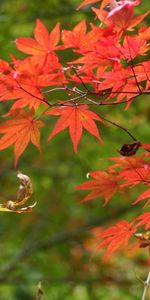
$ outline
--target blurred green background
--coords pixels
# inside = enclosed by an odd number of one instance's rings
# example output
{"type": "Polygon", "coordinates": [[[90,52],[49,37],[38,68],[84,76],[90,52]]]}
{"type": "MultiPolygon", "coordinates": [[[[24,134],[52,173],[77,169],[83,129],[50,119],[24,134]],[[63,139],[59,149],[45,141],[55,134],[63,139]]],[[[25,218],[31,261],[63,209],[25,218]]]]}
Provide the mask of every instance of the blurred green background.
{"type": "MultiPolygon", "coordinates": [[[[101,199],[97,199],[85,204],[80,204],[81,193],[75,191],[74,187],[85,180],[88,171],[104,168],[108,164],[105,158],[118,155],[117,150],[125,143],[131,142],[128,136],[117,128],[110,126],[106,128],[100,128],[105,144],[101,147],[96,139],[85,132],[80,144],[78,156],[73,153],[72,146],[67,131],[60,134],[53,139],[51,143],[47,143],[47,138],[56,120],[52,121],[51,127],[47,130],[42,129],[41,143],[44,153],[40,156],[35,148],[31,145],[22,156],[17,168],[31,177],[34,187],[34,194],[32,201],[37,201],[37,205],[31,214],[0,213],[0,300],[35,300],[38,282],[42,283],[45,300],[121,300],[140,299],[143,287],[137,276],[144,277],[147,273],[146,250],[142,250],[137,256],[135,252],[121,253],[114,257],[107,263],[101,260],[103,253],[96,251],[97,242],[91,235],[91,229],[98,226],[106,226],[112,224],[117,219],[130,218],[141,211],[141,205],[136,209],[130,206],[130,200],[135,194],[131,191],[130,195],[121,198],[114,197],[107,207],[103,208],[101,199]]],[[[0,44],[1,58],[9,60],[9,53],[13,53],[17,58],[21,55],[15,48],[14,42],[17,37],[32,36],[36,19],[40,18],[50,30],[59,20],[63,29],[71,29],[78,22],[84,18],[91,22],[93,15],[87,6],[77,13],[76,8],[80,2],[76,0],[4,0],[0,1],[0,44]]],[[[124,112],[124,107],[111,107],[111,111],[104,107],[101,112],[103,116],[123,126],[128,125],[128,129],[139,139],[145,142],[149,143],[149,127],[150,111],[149,104],[143,96],[143,101],[134,102],[128,112],[124,112]]],[[[0,194],[0,202],[15,198],[18,185],[16,176],[18,171],[13,168],[13,148],[12,147],[0,153],[0,181],[1,185],[0,194]]],[[[141,8],[137,8],[138,13],[144,12],[149,8],[149,3],[142,3],[141,8]]]]}

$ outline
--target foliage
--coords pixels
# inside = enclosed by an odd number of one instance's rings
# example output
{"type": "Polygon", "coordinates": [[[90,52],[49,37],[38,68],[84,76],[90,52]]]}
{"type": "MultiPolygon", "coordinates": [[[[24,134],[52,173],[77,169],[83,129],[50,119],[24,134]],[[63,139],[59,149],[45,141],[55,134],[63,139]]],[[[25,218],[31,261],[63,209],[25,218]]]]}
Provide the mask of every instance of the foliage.
{"type": "MultiPolygon", "coordinates": [[[[112,196],[117,192],[125,194],[128,187],[143,185],[149,187],[150,170],[149,161],[149,153],[150,145],[138,140],[124,127],[113,121],[101,115],[101,108],[105,107],[109,110],[114,106],[126,105],[125,110],[131,109],[132,105],[144,95],[149,95],[149,27],[141,26],[135,32],[135,27],[148,15],[149,11],[137,17],[134,16],[135,6],[139,5],[141,1],[101,1],[100,8],[91,8],[97,17],[105,26],[100,27],[90,23],[90,30],[83,19],[71,30],[61,30],[58,22],[49,33],[42,21],[37,20],[33,38],[16,38],[16,48],[29,56],[22,59],[16,59],[12,54],[10,64],[3,60],[0,61],[1,76],[0,85],[0,92],[1,102],[7,105],[8,110],[3,116],[6,120],[1,123],[0,131],[3,135],[0,139],[0,150],[4,149],[14,143],[15,167],[20,157],[31,141],[41,152],[40,139],[40,128],[50,127],[52,116],[60,116],[48,138],[49,140],[63,130],[68,127],[74,150],[76,153],[84,128],[98,139],[101,144],[103,143],[95,120],[107,127],[107,123],[112,124],[129,135],[133,142],[123,145],[119,151],[122,157],[110,157],[115,163],[101,171],[89,172],[88,176],[93,178],[77,186],[81,190],[92,190],[82,201],[86,201],[100,196],[104,197],[105,205],[109,202],[112,196]],[[73,57],[67,61],[64,53],[71,52],[73,57]],[[138,158],[136,154],[140,148],[143,152],[138,158]],[[53,96],[56,91],[60,92],[59,97],[53,96]],[[106,11],[109,3],[110,11],[106,11]]],[[[149,247],[149,235],[138,231],[149,230],[149,212],[142,213],[135,217],[131,215],[131,220],[120,220],[114,225],[108,229],[103,229],[99,236],[101,240],[98,248],[106,247],[106,257],[110,255],[123,245],[127,246],[130,238],[139,238],[139,247],[149,247]]],[[[147,198],[146,207],[149,203],[149,189],[140,194],[135,200],[131,200],[133,206],[147,198]]],[[[84,1],[80,7],[90,3],[94,3],[99,1],[84,1]]]]}

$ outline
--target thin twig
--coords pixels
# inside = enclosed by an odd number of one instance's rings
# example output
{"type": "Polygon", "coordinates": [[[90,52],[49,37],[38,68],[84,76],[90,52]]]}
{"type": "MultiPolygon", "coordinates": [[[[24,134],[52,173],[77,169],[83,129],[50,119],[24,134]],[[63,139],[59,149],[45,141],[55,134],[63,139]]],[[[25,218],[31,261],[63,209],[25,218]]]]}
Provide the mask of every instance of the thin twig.
{"type": "Polygon", "coordinates": [[[42,92],[44,94],[45,94],[56,91],[60,90],[64,90],[65,92],[66,88],[64,87],[55,87],[57,88],[53,88],[42,92]]]}
{"type": "Polygon", "coordinates": [[[145,300],[146,299],[146,295],[150,286],[150,271],[149,271],[146,281],[144,283],[144,288],[141,300],[145,300]]]}
{"type": "Polygon", "coordinates": [[[138,141],[137,140],[127,129],[120,125],[116,123],[105,118],[101,116],[100,116],[103,120],[121,129],[127,133],[134,141],[138,141]]]}

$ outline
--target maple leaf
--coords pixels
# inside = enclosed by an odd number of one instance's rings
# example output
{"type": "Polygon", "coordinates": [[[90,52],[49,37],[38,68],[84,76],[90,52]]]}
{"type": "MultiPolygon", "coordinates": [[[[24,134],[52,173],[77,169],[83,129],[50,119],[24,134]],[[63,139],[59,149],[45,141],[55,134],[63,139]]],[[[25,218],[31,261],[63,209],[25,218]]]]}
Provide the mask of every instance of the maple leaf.
{"type": "Polygon", "coordinates": [[[135,17],[134,16],[134,7],[140,4],[140,0],[135,1],[129,0],[120,1],[112,0],[110,3],[110,12],[108,13],[101,7],[100,9],[94,8],[92,8],[92,9],[100,20],[102,22],[110,26],[114,25],[114,30],[119,31],[132,30],[132,28],[142,21],[149,13],[149,11],[148,10],[145,14],[135,17]]]}
{"type": "Polygon", "coordinates": [[[100,2],[100,0],[85,0],[78,6],[77,10],[78,10],[82,7],[88,5],[98,2],[100,2]]]}
{"type": "Polygon", "coordinates": [[[142,85],[138,84],[138,86],[135,80],[135,78],[131,78],[133,79],[129,79],[125,86],[124,86],[120,92],[119,91],[118,89],[118,94],[117,98],[116,103],[120,103],[123,99],[124,98],[126,98],[126,104],[127,102],[125,109],[124,109],[125,111],[128,110],[135,98],[135,97],[141,93],[142,93],[143,88],[142,85]],[[130,92],[127,92],[128,91],[130,92]]]}
{"type": "Polygon", "coordinates": [[[132,227],[133,223],[133,222],[130,223],[125,220],[122,220],[115,225],[103,231],[98,237],[100,239],[105,239],[99,244],[98,249],[100,249],[106,246],[107,248],[105,255],[105,257],[108,257],[114,252],[121,246],[123,245],[126,246],[128,245],[129,238],[130,238],[132,234],[136,232],[136,228],[132,227]]]}
{"type": "Polygon", "coordinates": [[[92,179],[81,184],[76,187],[76,189],[81,190],[92,190],[87,196],[83,198],[82,202],[85,202],[97,197],[104,197],[104,205],[106,205],[113,195],[115,193],[120,190],[120,188],[118,182],[118,177],[115,173],[103,171],[96,171],[94,172],[87,173],[92,179]]]}
{"type": "Polygon", "coordinates": [[[137,35],[134,35],[134,37],[130,36],[126,36],[124,40],[123,47],[121,47],[121,51],[123,54],[123,58],[127,59],[127,61],[129,61],[135,58],[136,56],[141,55],[146,55],[146,53],[150,48],[150,47],[147,43],[146,45],[146,41],[137,35]]]}
{"type": "Polygon", "coordinates": [[[101,91],[112,88],[112,89],[109,94],[107,100],[116,97],[116,102],[118,103],[124,99],[125,97],[127,100],[127,104],[125,110],[127,110],[131,104],[134,98],[138,93],[139,95],[139,87],[138,87],[134,77],[133,78],[133,73],[130,67],[127,67],[125,70],[121,65],[117,65],[112,71],[102,73],[102,78],[104,78],[104,79],[98,86],[98,90],[101,91]]]}
{"type": "Polygon", "coordinates": [[[143,62],[139,65],[141,66],[136,66],[135,69],[135,71],[138,75],[141,81],[145,81],[146,85],[145,90],[146,91],[149,89],[150,85],[149,79],[150,73],[150,61],[147,61],[143,62]]]}
{"type": "Polygon", "coordinates": [[[40,133],[39,129],[45,124],[42,121],[38,120],[34,120],[34,110],[27,112],[22,109],[17,109],[11,112],[12,118],[8,120],[7,120],[0,124],[0,134],[4,134],[0,139],[0,150],[2,150],[6,148],[15,143],[14,150],[15,159],[14,163],[16,167],[19,158],[23,152],[24,152],[30,141],[41,151],[40,142],[40,133]]]}
{"type": "Polygon", "coordinates": [[[78,47],[82,46],[83,41],[86,35],[86,24],[85,20],[83,20],[78,24],[76,25],[72,31],[66,30],[62,30],[62,40],[65,46],[65,48],[72,47],[78,48],[78,47]]]}
{"type": "Polygon", "coordinates": [[[136,218],[136,221],[140,221],[136,224],[136,227],[143,226],[145,226],[145,230],[150,229],[150,212],[146,212],[142,214],[136,218]]]}
{"type": "MultiPolygon", "coordinates": [[[[40,90],[40,86],[38,86],[38,75],[34,67],[34,74],[31,74],[31,68],[33,72],[33,66],[30,60],[30,58],[28,58],[23,61],[19,62],[22,67],[23,65],[28,66],[27,70],[22,71],[18,68],[15,68],[15,70],[11,68],[10,71],[5,74],[1,75],[0,82],[0,101],[12,100],[14,99],[16,100],[14,104],[13,105],[13,109],[19,108],[23,107],[27,105],[31,108],[37,109],[40,104],[40,103],[44,103],[44,98],[40,90]],[[30,72],[28,71],[30,68],[30,72]]],[[[17,63],[19,64],[18,60],[17,63]]]]}
{"type": "MultiPolygon", "coordinates": [[[[145,208],[150,202],[150,189],[149,189],[145,191],[131,204],[135,205],[141,201],[145,200],[145,199],[149,198],[149,199],[144,206],[145,208]]],[[[150,185],[149,183],[148,185],[150,185]]]]}
{"type": "Polygon", "coordinates": [[[131,156],[133,157],[129,157],[123,156],[125,157],[110,157],[109,159],[112,161],[117,162],[111,166],[109,167],[112,169],[116,168],[120,168],[126,170],[131,170],[131,171],[138,168],[143,168],[146,163],[143,158],[139,157],[131,156]]]}
{"type": "Polygon", "coordinates": [[[114,66],[119,64],[120,60],[121,53],[119,48],[117,46],[117,41],[114,35],[106,38],[106,36],[104,37],[101,36],[100,41],[96,41],[94,36],[94,44],[92,43],[88,44],[88,45],[83,42],[83,45],[80,51],[78,51],[79,53],[84,54],[83,56],[73,61],[73,63],[78,64],[84,64],[84,65],[81,70],[84,71],[88,71],[92,69],[98,68],[99,69],[100,67],[100,71],[103,72],[106,68],[114,66]]]}
{"type": "Polygon", "coordinates": [[[66,103],[68,102],[62,102],[60,107],[58,108],[53,109],[47,112],[46,114],[51,115],[61,116],[55,125],[53,130],[51,134],[49,135],[48,140],[50,140],[61,131],[62,131],[66,128],[69,127],[69,132],[73,145],[73,147],[76,154],[78,147],[78,145],[82,135],[83,129],[84,128],[99,140],[100,143],[104,143],[103,142],[99,134],[98,128],[93,120],[96,120],[104,124],[105,124],[103,120],[95,113],[89,110],[87,105],[77,105],[79,104],[71,105],[66,103]]]}
{"type": "Polygon", "coordinates": [[[141,144],[141,147],[145,150],[149,152],[150,152],[150,144],[141,144]]]}
{"type": "MultiPolygon", "coordinates": [[[[51,77],[57,76],[57,72],[61,72],[62,66],[54,56],[54,59],[48,57],[44,62],[42,65],[40,61],[37,62],[36,58],[33,56],[28,57],[22,60],[17,59],[15,58],[11,55],[13,66],[14,71],[12,73],[14,77],[15,78],[19,78],[21,81],[26,82],[32,82],[33,85],[37,85],[37,87],[45,86],[47,84],[44,84],[43,79],[44,78],[50,77],[48,82],[47,85],[55,85],[55,81],[51,83],[51,77]],[[42,83],[41,81],[42,78],[42,83]]],[[[63,74],[62,72],[62,76],[63,78],[63,74]]]]}
{"type": "Polygon", "coordinates": [[[1,75],[6,73],[6,74],[10,72],[11,71],[11,67],[9,66],[8,62],[4,61],[5,60],[0,59],[0,71],[1,75]]]}
{"type": "MultiPolygon", "coordinates": [[[[117,35],[113,33],[112,28],[108,27],[102,28],[103,27],[98,27],[91,23],[90,26],[91,26],[91,30],[87,32],[82,41],[82,44],[80,41],[80,51],[76,51],[78,54],[78,52],[85,55],[86,54],[89,52],[93,53],[93,51],[95,52],[97,45],[99,45],[103,44],[103,40],[107,42],[108,37],[110,39],[111,37],[113,42],[115,38],[116,44],[118,40],[118,39],[117,35]],[[107,40],[106,38],[107,36],[107,40]]],[[[75,27],[73,30],[73,33],[75,29],[76,28],[76,30],[78,29],[79,30],[80,28],[80,35],[83,34],[83,30],[85,33],[85,25],[82,30],[80,27],[80,24],[82,23],[79,23],[77,28],[75,27]]],[[[114,44],[112,45],[109,46],[111,47],[115,46],[114,44]]],[[[107,46],[106,48],[104,44],[105,50],[106,50],[107,46]]],[[[81,41],[81,39],[78,40],[81,41]]],[[[77,36],[76,39],[77,41],[77,36]]],[[[98,54],[97,52],[96,54],[98,54]]]]}
{"type": "Polygon", "coordinates": [[[78,7],[77,9],[79,9],[84,6],[87,5],[88,5],[102,1],[101,2],[101,8],[105,6],[109,3],[110,3],[111,0],[84,0],[78,7]]]}
{"type": "Polygon", "coordinates": [[[48,57],[52,57],[57,55],[53,51],[57,49],[62,49],[62,46],[57,46],[58,43],[60,38],[60,25],[58,22],[56,25],[53,29],[49,35],[48,31],[44,25],[40,20],[41,19],[37,19],[36,24],[36,26],[34,32],[34,39],[32,38],[20,38],[16,39],[16,47],[21,51],[27,54],[35,56],[38,62],[41,58],[43,65],[45,60],[48,57]]]}
{"type": "MultiPolygon", "coordinates": [[[[66,82],[65,76],[61,70],[61,65],[59,65],[60,70],[55,70],[56,66],[53,60],[51,64],[48,58],[44,65],[42,65],[35,60],[35,57],[28,57],[22,60],[16,59],[12,56],[13,63],[13,68],[10,68],[1,74],[0,83],[0,101],[3,101],[15,99],[16,100],[11,109],[21,108],[25,106],[29,106],[30,110],[32,108],[37,109],[41,103],[47,106],[47,102],[44,98],[42,91],[43,87],[57,86],[66,82]],[[54,63],[55,67],[50,65],[54,63]]],[[[0,66],[1,69],[1,63],[0,66]]]]}
{"type": "Polygon", "coordinates": [[[128,186],[134,186],[140,183],[148,184],[150,179],[150,167],[146,163],[145,161],[145,165],[142,167],[134,168],[133,170],[132,165],[130,169],[127,169],[121,172],[120,172],[119,176],[121,180],[122,179],[126,181],[120,185],[123,187],[130,185],[128,186]]]}

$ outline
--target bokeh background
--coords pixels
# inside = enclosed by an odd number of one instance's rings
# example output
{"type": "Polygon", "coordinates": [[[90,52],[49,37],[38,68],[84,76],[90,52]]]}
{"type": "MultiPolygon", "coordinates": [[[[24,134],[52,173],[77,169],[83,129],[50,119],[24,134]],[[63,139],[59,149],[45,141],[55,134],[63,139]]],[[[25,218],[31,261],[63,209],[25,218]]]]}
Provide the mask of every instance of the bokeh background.
{"type": "MultiPolygon", "coordinates": [[[[0,213],[0,300],[35,300],[37,289],[37,283],[42,282],[45,300],[121,300],[140,299],[143,287],[138,277],[145,279],[148,270],[146,249],[138,252],[132,249],[128,252],[123,251],[106,262],[102,260],[103,252],[96,250],[98,242],[93,236],[99,232],[92,229],[99,226],[108,226],[116,220],[125,218],[129,219],[141,212],[142,206],[136,208],[130,207],[131,199],[138,194],[138,190],[129,192],[126,196],[119,198],[115,196],[106,208],[102,208],[102,199],[97,199],[85,204],[80,203],[83,194],[75,191],[74,187],[85,180],[88,171],[106,167],[108,162],[105,158],[118,155],[117,150],[125,143],[131,142],[129,137],[123,132],[115,127],[100,128],[105,143],[102,147],[94,138],[85,132],[80,144],[78,156],[73,153],[72,146],[67,131],[61,133],[47,144],[47,138],[55,122],[53,119],[48,130],[42,129],[41,141],[43,154],[39,155],[36,149],[31,144],[19,161],[18,169],[31,177],[34,187],[34,194],[31,202],[37,201],[37,205],[31,214],[0,213]]],[[[0,0],[0,51],[2,59],[9,60],[9,52],[20,59],[21,55],[16,49],[14,42],[17,37],[32,36],[37,17],[42,20],[49,30],[60,20],[63,29],[70,29],[85,17],[89,23],[94,16],[87,6],[80,11],[76,11],[80,0],[0,0]]],[[[148,98],[143,97],[131,106],[127,112],[120,106],[107,108],[103,107],[100,114],[126,127],[139,139],[145,142],[149,143],[149,131],[150,109],[148,98]]],[[[13,165],[13,148],[12,147],[0,153],[0,202],[15,198],[18,186],[17,171],[13,165]]],[[[149,6],[148,1],[142,1],[141,6],[136,9],[136,13],[145,12],[149,6]]],[[[2,115],[6,110],[1,104],[0,109],[2,115]]]]}

